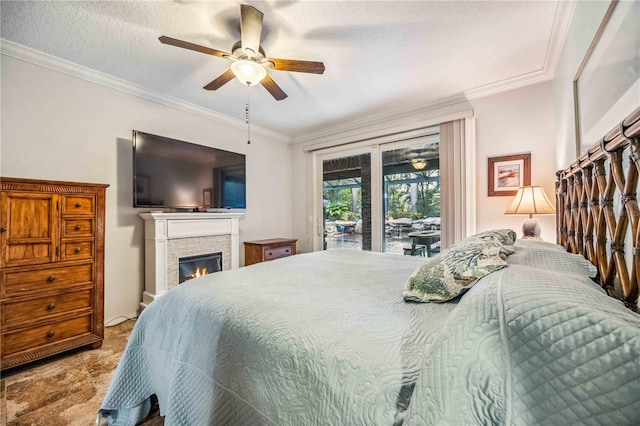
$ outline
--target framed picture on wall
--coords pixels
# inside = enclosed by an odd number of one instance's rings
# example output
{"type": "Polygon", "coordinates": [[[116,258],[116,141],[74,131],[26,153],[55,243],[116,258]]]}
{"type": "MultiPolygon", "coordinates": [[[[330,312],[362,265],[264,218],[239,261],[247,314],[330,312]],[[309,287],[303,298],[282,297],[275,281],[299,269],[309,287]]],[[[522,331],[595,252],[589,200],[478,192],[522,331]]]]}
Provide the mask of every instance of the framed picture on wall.
{"type": "Polygon", "coordinates": [[[520,186],[529,186],[531,179],[531,156],[529,152],[528,154],[520,154],[505,156],[488,158],[488,196],[514,196],[520,186]]]}
{"type": "Polygon", "coordinates": [[[638,95],[640,91],[640,1],[622,1],[612,0],[579,68],[573,82],[576,138],[576,149],[578,157],[583,154],[618,124],[620,117],[627,117],[638,105],[638,95]]]}

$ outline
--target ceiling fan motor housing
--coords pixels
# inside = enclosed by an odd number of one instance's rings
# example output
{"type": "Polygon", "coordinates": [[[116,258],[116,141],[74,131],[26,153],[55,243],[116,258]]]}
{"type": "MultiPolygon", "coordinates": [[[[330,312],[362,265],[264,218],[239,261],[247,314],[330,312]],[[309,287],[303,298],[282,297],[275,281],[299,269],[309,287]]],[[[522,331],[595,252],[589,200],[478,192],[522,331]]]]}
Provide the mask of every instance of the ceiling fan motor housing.
{"type": "Polygon", "coordinates": [[[260,44],[259,50],[257,54],[249,48],[247,49],[254,54],[251,55],[242,49],[241,41],[239,40],[234,43],[232,47],[232,56],[237,59],[256,58],[259,63],[266,58],[266,54],[262,46],[260,44]]]}

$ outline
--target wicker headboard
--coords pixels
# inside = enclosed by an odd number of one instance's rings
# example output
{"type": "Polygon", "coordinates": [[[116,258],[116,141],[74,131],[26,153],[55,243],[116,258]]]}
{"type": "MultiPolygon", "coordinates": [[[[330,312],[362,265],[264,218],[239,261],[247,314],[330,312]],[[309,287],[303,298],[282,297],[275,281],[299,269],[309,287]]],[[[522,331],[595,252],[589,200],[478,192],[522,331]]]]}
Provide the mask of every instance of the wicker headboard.
{"type": "Polygon", "coordinates": [[[600,140],[568,168],[556,173],[557,242],[571,252],[581,254],[598,267],[600,283],[609,295],[620,298],[631,310],[637,310],[640,269],[640,210],[637,199],[638,185],[640,170],[640,107],[600,140]]]}

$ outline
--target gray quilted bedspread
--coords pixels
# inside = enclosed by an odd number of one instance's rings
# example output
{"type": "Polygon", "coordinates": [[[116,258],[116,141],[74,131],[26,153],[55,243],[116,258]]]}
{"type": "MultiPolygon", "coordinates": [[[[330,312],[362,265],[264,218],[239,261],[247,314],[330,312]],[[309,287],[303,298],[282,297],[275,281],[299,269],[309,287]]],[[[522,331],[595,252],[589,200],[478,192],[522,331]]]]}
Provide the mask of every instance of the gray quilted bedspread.
{"type": "Polygon", "coordinates": [[[628,310],[618,301],[607,296],[587,279],[572,274],[541,270],[521,265],[511,265],[484,278],[463,297],[435,340],[418,379],[406,417],[405,424],[412,425],[446,424],[451,425],[483,424],[496,425],[564,425],[568,424],[621,425],[640,425],[640,316],[628,310]]]}
{"type": "Polygon", "coordinates": [[[401,422],[414,386],[435,336],[455,307],[455,303],[439,304],[416,304],[403,302],[402,291],[408,277],[425,259],[342,250],[304,254],[230,271],[216,273],[184,283],[149,305],[138,320],[102,405],[101,414],[109,419],[110,424],[133,425],[148,413],[150,395],[157,394],[166,425],[392,425],[401,422]]]}

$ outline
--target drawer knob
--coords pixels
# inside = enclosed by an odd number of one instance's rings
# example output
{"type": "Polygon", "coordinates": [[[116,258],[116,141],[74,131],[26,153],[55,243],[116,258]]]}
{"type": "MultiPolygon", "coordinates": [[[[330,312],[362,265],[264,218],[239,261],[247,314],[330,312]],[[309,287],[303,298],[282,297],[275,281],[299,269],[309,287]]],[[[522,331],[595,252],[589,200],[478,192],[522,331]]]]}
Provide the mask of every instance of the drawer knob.
{"type": "Polygon", "coordinates": [[[74,251],[76,254],[81,252],[81,250],[78,246],[74,251]]]}
{"type": "Polygon", "coordinates": [[[57,278],[53,275],[52,275],[48,277],[47,280],[49,282],[54,282],[56,279],[57,278]]]}
{"type": "Polygon", "coordinates": [[[6,228],[2,227],[1,229],[0,227],[0,233],[2,233],[6,232],[6,228]]]}
{"type": "Polygon", "coordinates": [[[286,249],[285,252],[288,253],[291,251],[288,249],[286,249]]]}
{"type": "Polygon", "coordinates": [[[47,305],[47,310],[53,310],[55,308],[55,304],[51,303],[52,304],[47,305]]]}
{"type": "Polygon", "coordinates": [[[47,333],[47,337],[50,338],[54,337],[55,333],[54,331],[50,331],[47,333]]]}
{"type": "Polygon", "coordinates": [[[268,255],[271,256],[272,254],[272,252],[269,252],[268,255]]]}
{"type": "Polygon", "coordinates": [[[78,231],[82,228],[81,227],[80,225],[76,225],[74,229],[77,231],[78,231]]]}
{"type": "Polygon", "coordinates": [[[76,209],[77,208],[79,208],[83,205],[82,204],[78,202],[78,203],[75,204],[76,209]]]}

